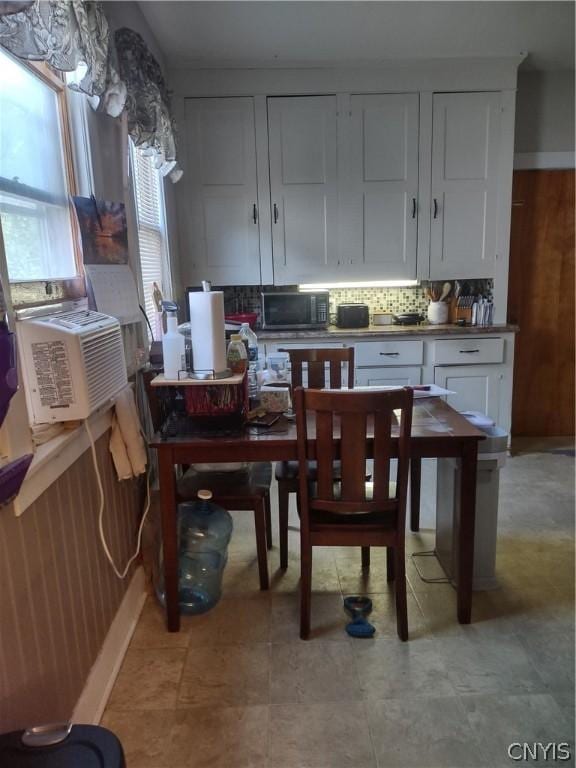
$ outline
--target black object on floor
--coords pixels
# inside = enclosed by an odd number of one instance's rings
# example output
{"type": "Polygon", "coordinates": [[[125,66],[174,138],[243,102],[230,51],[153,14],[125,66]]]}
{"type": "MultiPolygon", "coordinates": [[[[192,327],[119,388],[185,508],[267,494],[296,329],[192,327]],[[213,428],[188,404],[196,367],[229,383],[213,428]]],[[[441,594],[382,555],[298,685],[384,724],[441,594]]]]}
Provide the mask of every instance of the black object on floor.
{"type": "Polygon", "coordinates": [[[349,615],[353,618],[357,618],[359,616],[366,616],[370,614],[372,610],[372,601],[370,598],[363,596],[348,596],[344,598],[344,608],[349,615]]]}
{"type": "Polygon", "coordinates": [[[375,628],[371,623],[367,621],[366,616],[370,614],[372,610],[372,600],[364,596],[348,596],[344,598],[344,608],[353,620],[346,625],[346,632],[351,636],[357,638],[369,638],[373,636],[375,632],[375,628]]]}
{"type": "Polygon", "coordinates": [[[60,724],[40,727],[23,731],[15,731],[0,735],[0,767],[5,768],[126,768],[122,745],[116,736],[110,731],[100,726],[60,724]]]}

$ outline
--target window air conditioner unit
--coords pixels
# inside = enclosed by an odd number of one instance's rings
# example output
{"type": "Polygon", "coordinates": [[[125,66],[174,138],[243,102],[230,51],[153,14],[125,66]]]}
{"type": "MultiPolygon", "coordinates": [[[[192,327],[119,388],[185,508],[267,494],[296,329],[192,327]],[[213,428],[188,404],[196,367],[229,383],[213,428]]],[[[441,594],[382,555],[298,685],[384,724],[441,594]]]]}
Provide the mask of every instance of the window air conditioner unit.
{"type": "Polygon", "coordinates": [[[126,364],[120,324],[117,319],[94,311],[74,310],[52,315],[22,320],[17,323],[20,356],[30,419],[33,424],[85,419],[98,408],[115,397],[127,384],[126,364]]]}

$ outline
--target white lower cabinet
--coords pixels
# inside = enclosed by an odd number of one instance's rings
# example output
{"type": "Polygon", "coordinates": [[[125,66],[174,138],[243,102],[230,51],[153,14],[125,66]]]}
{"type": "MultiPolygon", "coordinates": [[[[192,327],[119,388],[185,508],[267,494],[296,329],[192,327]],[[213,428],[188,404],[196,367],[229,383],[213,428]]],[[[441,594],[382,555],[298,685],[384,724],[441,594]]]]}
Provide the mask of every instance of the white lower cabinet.
{"type": "Polygon", "coordinates": [[[478,411],[487,415],[499,425],[504,426],[503,422],[508,418],[501,412],[502,390],[505,374],[501,365],[479,365],[463,366],[435,366],[434,373],[434,383],[455,392],[446,398],[448,403],[458,411],[478,411]]]}
{"type": "Polygon", "coordinates": [[[422,377],[422,367],[391,367],[380,367],[356,369],[355,376],[355,382],[356,386],[397,386],[416,385],[421,383],[422,377]]]}
{"type": "Polygon", "coordinates": [[[500,336],[479,336],[474,334],[444,337],[431,337],[424,334],[420,337],[401,338],[384,336],[376,338],[354,336],[325,341],[326,335],[301,341],[293,338],[265,340],[265,359],[269,367],[288,368],[288,354],[278,349],[355,346],[355,386],[402,386],[434,383],[455,393],[444,398],[458,411],[478,411],[487,415],[499,426],[509,432],[511,423],[514,335],[510,332],[500,336]]]}

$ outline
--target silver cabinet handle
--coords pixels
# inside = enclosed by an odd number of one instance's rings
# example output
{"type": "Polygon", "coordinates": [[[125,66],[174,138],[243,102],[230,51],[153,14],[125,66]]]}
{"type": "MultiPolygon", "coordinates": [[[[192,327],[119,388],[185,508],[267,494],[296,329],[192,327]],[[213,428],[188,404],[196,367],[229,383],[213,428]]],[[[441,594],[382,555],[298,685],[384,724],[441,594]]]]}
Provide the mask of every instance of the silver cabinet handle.
{"type": "Polygon", "coordinates": [[[459,353],[468,354],[477,353],[481,351],[478,349],[471,349],[469,350],[459,350],[459,353]]]}
{"type": "Polygon", "coordinates": [[[412,218],[414,219],[416,218],[417,204],[416,199],[414,196],[412,199],[412,218]]]}
{"type": "Polygon", "coordinates": [[[276,203],[274,203],[273,206],[273,217],[274,223],[277,223],[279,214],[278,211],[278,207],[276,203]]]}
{"type": "Polygon", "coordinates": [[[434,210],[433,214],[433,218],[436,219],[438,215],[438,202],[436,198],[434,198],[433,201],[434,210]]]}
{"type": "Polygon", "coordinates": [[[382,356],[399,356],[400,353],[398,352],[380,352],[379,354],[382,356]]]}
{"type": "Polygon", "coordinates": [[[256,224],[257,222],[258,215],[257,206],[255,202],[253,205],[253,214],[252,219],[253,217],[253,223],[256,224]]]}

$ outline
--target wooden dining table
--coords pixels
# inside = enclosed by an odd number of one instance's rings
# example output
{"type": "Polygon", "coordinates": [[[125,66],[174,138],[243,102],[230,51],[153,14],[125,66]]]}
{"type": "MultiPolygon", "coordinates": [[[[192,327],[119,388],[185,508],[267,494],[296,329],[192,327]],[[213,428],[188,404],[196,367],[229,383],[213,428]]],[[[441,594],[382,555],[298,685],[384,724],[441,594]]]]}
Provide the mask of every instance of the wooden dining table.
{"type": "MultiPolygon", "coordinates": [[[[297,459],[296,423],[282,417],[269,428],[246,427],[236,434],[225,436],[188,435],[164,437],[158,432],[149,443],[158,453],[164,577],[166,604],[167,627],[170,632],[179,632],[180,622],[178,583],[177,507],[175,465],[203,463],[280,461],[297,459]]],[[[455,525],[457,540],[455,556],[457,591],[457,620],[465,625],[471,622],[477,463],[478,443],[486,436],[439,397],[425,397],[414,400],[411,447],[412,481],[411,486],[412,504],[411,517],[413,529],[418,518],[420,463],[423,458],[458,458],[461,463],[458,515],[455,525]]],[[[310,454],[314,455],[314,427],[309,424],[310,454]]],[[[335,451],[339,450],[339,435],[335,434],[335,451]]],[[[370,448],[372,437],[368,427],[367,440],[370,448]]],[[[393,453],[397,446],[393,430],[393,453]]]]}

